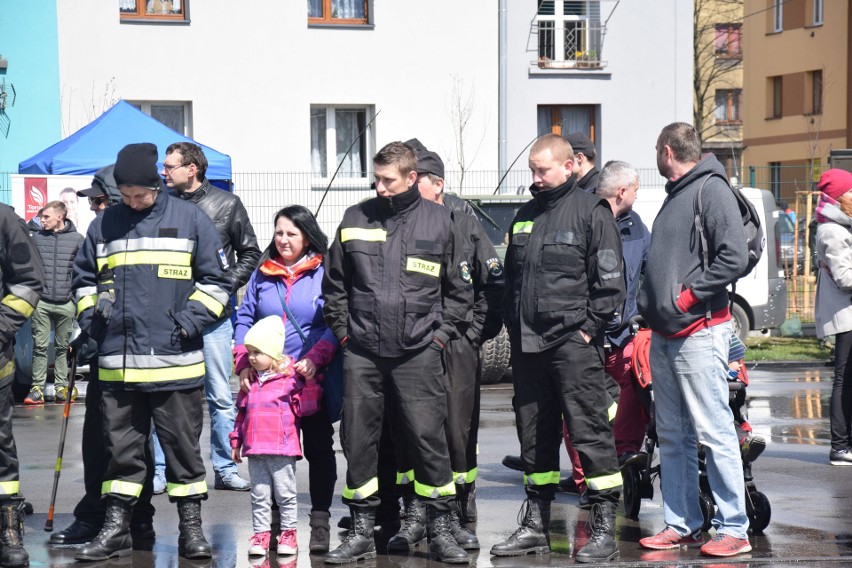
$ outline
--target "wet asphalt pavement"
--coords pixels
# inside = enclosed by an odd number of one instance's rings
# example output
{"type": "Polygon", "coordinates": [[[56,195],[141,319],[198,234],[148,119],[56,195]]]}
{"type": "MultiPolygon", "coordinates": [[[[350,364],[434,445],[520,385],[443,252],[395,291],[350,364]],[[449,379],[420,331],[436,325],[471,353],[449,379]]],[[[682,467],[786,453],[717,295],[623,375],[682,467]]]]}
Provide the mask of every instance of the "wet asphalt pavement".
{"type": "MultiPolygon", "coordinates": [[[[766,437],[769,446],[753,467],[755,483],[771,502],[771,521],[764,534],[752,535],[752,553],[727,560],[704,558],[697,550],[645,551],[638,546],[638,540],[664,528],[658,481],[654,483],[654,499],[643,500],[637,521],[626,518],[620,506],[617,524],[621,561],[607,565],[689,567],[805,566],[809,567],[852,566],[852,483],[852,467],[831,467],[828,463],[829,444],[828,409],[831,387],[831,368],[775,365],[750,369],[749,418],[756,434],[766,437]]],[[[518,510],[523,500],[521,474],[501,466],[502,456],[519,451],[511,404],[511,383],[502,383],[483,390],[479,472],[477,486],[479,521],[475,527],[483,549],[471,557],[478,567],[541,566],[573,565],[573,552],[585,543],[587,512],[577,508],[577,496],[558,494],[552,510],[552,555],[503,558],[491,557],[489,548],[515,531],[518,510]]],[[[212,490],[202,507],[205,533],[216,551],[211,562],[181,560],[177,553],[177,510],[165,495],[155,496],[157,539],[152,551],[136,551],[129,557],[89,565],[143,567],[204,566],[227,567],[242,566],[323,567],[322,556],[307,553],[309,500],[306,461],[297,466],[299,489],[298,555],[249,561],[247,551],[251,530],[250,493],[212,490]]],[[[72,549],[49,548],[43,528],[50,499],[63,406],[50,405],[39,408],[15,408],[14,426],[21,465],[21,487],[27,499],[34,507],[34,514],[27,518],[25,542],[33,566],[86,566],[74,562],[72,549]]],[[[72,511],[83,490],[80,439],[84,409],[81,403],[72,409],[56,508],[55,530],[63,530],[73,519],[72,511]]],[[[378,559],[352,565],[358,568],[389,567],[421,568],[441,565],[429,560],[425,543],[410,555],[379,555],[378,559]]],[[[332,511],[332,527],[347,511],[337,499],[332,511]]],[[[342,489],[346,462],[338,452],[338,492],[342,489]]],[[[206,422],[201,446],[208,456],[208,431],[206,422]]],[[[332,530],[332,548],[341,542],[336,528],[332,530]]],[[[213,473],[208,464],[208,486],[213,487],[213,473]]],[[[247,478],[246,463],[239,468],[247,478]]],[[[568,462],[563,450],[563,464],[568,462]]]]}

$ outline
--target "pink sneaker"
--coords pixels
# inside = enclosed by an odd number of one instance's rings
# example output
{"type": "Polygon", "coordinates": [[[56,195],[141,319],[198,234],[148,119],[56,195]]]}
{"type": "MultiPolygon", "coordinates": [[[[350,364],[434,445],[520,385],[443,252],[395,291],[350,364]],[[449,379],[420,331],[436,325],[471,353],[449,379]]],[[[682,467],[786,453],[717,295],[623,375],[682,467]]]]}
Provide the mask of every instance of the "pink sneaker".
{"type": "Polygon", "coordinates": [[[713,539],[701,547],[701,553],[708,556],[723,557],[728,557],[750,552],[752,549],[748,539],[741,539],[725,534],[716,534],[713,539]]]}
{"type": "Polygon", "coordinates": [[[665,550],[683,547],[694,547],[703,545],[704,541],[699,531],[692,535],[682,536],[677,533],[674,529],[668,527],[656,535],[640,539],[639,543],[643,548],[655,550],[665,550]]]}
{"type": "Polygon", "coordinates": [[[277,552],[280,555],[293,555],[297,553],[298,549],[296,538],[296,529],[288,529],[281,532],[278,539],[277,552]]]}
{"type": "Polygon", "coordinates": [[[254,534],[250,539],[248,553],[249,556],[264,556],[267,554],[270,542],[270,531],[263,532],[254,534]]]}

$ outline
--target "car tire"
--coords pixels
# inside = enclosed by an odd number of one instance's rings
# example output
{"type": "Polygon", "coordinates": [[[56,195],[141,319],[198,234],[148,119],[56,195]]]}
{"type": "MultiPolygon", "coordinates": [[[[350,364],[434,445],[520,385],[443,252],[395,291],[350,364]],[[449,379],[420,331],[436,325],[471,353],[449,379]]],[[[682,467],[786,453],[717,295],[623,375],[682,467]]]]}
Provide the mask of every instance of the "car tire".
{"type": "Polygon", "coordinates": [[[494,384],[499,383],[509,366],[510,362],[510,347],[508,333],[504,326],[497,336],[483,343],[480,349],[480,358],[481,380],[481,384],[494,384]]]}
{"type": "Polygon", "coordinates": [[[730,308],[733,331],[744,344],[750,328],[750,324],[748,316],[744,309],[740,305],[733,301],[730,308]]]}

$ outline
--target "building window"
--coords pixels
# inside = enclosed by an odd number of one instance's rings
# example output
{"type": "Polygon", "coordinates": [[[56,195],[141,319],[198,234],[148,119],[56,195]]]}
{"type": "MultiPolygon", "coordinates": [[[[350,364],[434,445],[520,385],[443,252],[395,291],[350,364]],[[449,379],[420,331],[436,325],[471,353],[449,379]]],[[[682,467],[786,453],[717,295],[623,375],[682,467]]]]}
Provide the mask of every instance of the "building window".
{"type": "Polygon", "coordinates": [[[810,77],[812,105],[811,110],[812,114],[821,114],[823,110],[823,70],[815,70],[809,73],[810,77]]]}
{"type": "Polygon", "coordinates": [[[823,0],[813,0],[813,25],[818,26],[823,25],[823,0]]]}
{"type": "Polygon", "coordinates": [[[325,178],[331,176],[338,169],[337,178],[366,178],[369,173],[368,167],[373,150],[372,132],[365,132],[366,127],[374,112],[372,108],[333,106],[312,106],[310,114],[311,144],[311,170],[313,176],[325,178]]]}
{"type": "Polygon", "coordinates": [[[717,90],[715,96],[715,122],[718,124],[741,123],[740,108],[741,89],[725,89],[723,90],[717,90]]]}
{"type": "Polygon", "coordinates": [[[787,0],[773,0],[773,32],[783,32],[783,5],[787,0]]]}
{"type": "Polygon", "coordinates": [[[779,118],[783,115],[782,111],[783,77],[779,76],[770,78],[771,99],[770,104],[770,118],[779,118]]]}
{"type": "Polygon", "coordinates": [[[717,57],[724,58],[742,58],[740,39],[741,35],[741,24],[717,24],[715,27],[715,53],[717,57]]]}
{"type": "Polygon", "coordinates": [[[188,0],[119,0],[119,6],[120,18],[123,20],[132,20],[137,19],[167,21],[184,22],[189,20],[188,13],[188,0]]]}
{"type": "Polygon", "coordinates": [[[770,189],[777,202],[780,199],[781,195],[781,166],[780,162],[769,162],[770,176],[770,189]]]}
{"type": "Polygon", "coordinates": [[[597,119],[597,107],[589,105],[539,105],[538,110],[538,122],[537,127],[539,136],[545,134],[551,133],[565,136],[574,132],[584,132],[591,140],[597,144],[598,134],[596,125],[597,119]]]}
{"type": "Polygon", "coordinates": [[[187,137],[192,137],[191,126],[191,105],[189,102],[133,101],[127,101],[133,106],[155,119],[166,126],[187,137]]]}
{"type": "Polygon", "coordinates": [[[541,0],[538,4],[536,23],[538,34],[538,63],[540,67],[551,68],[600,67],[603,32],[602,24],[600,20],[600,2],[596,0],[571,1],[567,0],[541,0]]]}
{"type": "Polygon", "coordinates": [[[332,24],[355,25],[369,23],[370,14],[367,0],[308,0],[308,24],[332,24]]]}

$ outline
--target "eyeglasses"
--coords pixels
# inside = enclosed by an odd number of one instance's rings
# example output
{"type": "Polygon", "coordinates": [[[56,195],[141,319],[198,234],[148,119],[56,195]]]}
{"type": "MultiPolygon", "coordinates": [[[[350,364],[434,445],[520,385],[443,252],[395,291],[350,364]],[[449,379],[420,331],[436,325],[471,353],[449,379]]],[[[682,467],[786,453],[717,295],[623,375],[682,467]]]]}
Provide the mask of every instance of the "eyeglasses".
{"type": "Polygon", "coordinates": [[[100,205],[106,202],[108,198],[105,196],[97,196],[99,197],[88,196],[88,201],[90,205],[100,205]]]}
{"type": "Polygon", "coordinates": [[[175,170],[182,167],[186,166],[189,164],[171,165],[164,164],[163,169],[166,173],[170,173],[175,170]]]}

